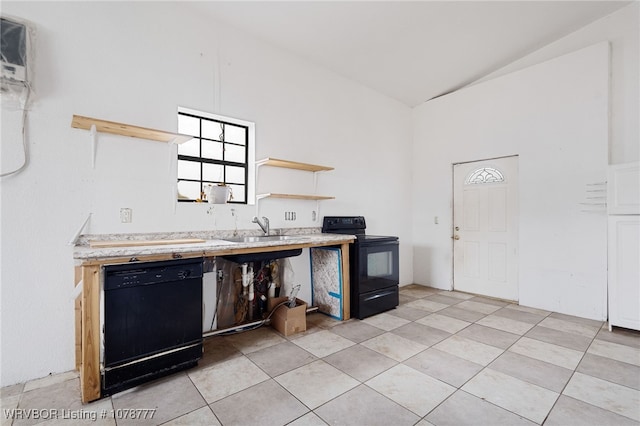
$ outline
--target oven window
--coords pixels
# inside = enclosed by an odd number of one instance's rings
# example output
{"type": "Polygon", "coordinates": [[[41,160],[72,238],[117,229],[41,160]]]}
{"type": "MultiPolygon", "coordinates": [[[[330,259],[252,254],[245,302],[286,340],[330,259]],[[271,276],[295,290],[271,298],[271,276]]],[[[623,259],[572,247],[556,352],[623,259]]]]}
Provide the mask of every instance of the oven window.
{"type": "Polygon", "coordinates": [[[389,276],[393,274],[393,251],[384,251],[382,252],[369,253],[367,257],[367,275],[370,277],[384,277],[389,276]]]}

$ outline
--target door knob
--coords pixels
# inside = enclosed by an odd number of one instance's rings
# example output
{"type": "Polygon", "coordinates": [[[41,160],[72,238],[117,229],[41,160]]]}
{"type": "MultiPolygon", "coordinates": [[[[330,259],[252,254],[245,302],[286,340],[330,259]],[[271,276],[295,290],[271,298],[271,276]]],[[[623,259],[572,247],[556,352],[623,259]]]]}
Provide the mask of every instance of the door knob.
{"type": "Polygon", "coordinates": [[[460,236],[459,235],[456,235],[452,236],[452,239],[457,240],[461,239],[460,238],[460,236]]]}

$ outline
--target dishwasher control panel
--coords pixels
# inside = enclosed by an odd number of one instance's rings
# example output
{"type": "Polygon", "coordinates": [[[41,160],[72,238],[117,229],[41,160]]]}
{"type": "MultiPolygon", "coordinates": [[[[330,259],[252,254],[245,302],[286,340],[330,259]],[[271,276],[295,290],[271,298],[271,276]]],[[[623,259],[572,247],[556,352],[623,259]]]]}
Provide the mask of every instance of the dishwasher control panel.
{"type": "Polygon", "coordinates": [[[136,265],[128,264],[105,266],[105,285],[104,290],[107,291],[133,286],[157,284],[167,282],[177,282],[191,278],[197,278],[202,277],[203,271],[203,264],[202,259],[181,259],[179,260],[156,262],[147,262],[136,265]]]}

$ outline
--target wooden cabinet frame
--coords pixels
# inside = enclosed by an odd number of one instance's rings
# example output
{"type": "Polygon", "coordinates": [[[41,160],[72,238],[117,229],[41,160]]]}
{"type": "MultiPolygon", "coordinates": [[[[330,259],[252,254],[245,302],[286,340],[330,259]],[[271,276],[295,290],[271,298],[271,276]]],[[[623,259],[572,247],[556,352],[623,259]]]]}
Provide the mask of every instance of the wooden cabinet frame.
{"type": "MultiPolygon", "coordinates": [[[[101,274],[102,266],[109,264],[126,263],[130,261],[130,257],[126,258],[110,258],[86,260],[80,266],[76,267],[76,283],[81,278],[77,284],[82,286],[81,294],[75,304],[76,314],[75,320],[76,332],[76,367],[79,371],[80,377],[81,400],[84,404],[101,398],[100,355],[100,302],[101,274]]],[[[197,251],[186,254],[181,252],[180,257],[184,258],[193,257],[213,257],[221,255],[265,252],[292,249],[326,246],[340,246],[342,259],[343,299],[343,320],[350,319],[349,244],[353,242],[353,238],[345,235],[345,238],[324,243],[308,243],[237,249],[229,248],[212,251],[197,251]]],[[[136,258],[140,262],[146,262],[172,259],[176,257],[171,253],[157,255],[141,256],[136,258]]]]}

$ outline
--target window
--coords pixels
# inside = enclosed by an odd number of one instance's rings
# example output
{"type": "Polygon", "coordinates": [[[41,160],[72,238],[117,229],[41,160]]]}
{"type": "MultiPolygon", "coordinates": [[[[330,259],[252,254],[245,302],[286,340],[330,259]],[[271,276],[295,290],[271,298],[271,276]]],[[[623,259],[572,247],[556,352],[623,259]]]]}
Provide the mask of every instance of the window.
{"type": "Polygon", "coordinates": [[[503,182],[504,178],[503,174],[498,170],[494,168],[489,167],[485,167],[476,170],[469,175],[465,181],[465,185],[475,184],[492,183],[503,182]]]}
{"type": "Polygon", "coordinates": [[[254,167],[255,160],[254,155],[255,125],[250,122],[183,108],[178,108],[178,133],[194,136],[192,139],[178,146],[178,162],[177,175],[178,201],[189,202],[204,200],[207,186],[222,184],[229,186],[231,190],[230,203],[253,204],[254,194],[253,182],[255,174],[254,167]]]}

